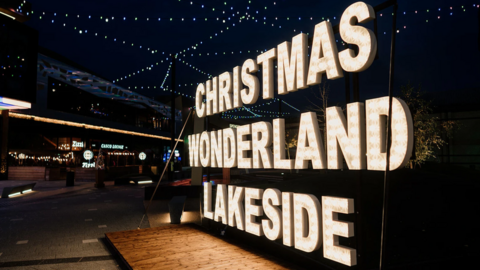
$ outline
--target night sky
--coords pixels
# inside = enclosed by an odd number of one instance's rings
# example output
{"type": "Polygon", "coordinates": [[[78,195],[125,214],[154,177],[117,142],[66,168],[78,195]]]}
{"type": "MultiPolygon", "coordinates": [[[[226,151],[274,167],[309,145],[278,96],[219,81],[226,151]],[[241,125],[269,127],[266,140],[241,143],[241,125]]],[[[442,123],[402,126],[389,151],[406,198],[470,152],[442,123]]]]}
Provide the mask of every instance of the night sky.
{"type": "MultiPolygon", "coordinates": [[[[290,41],[300,30],[313,36],[314,25],[328,18],[334,26],[339,23],[342,13],[354,1],[267,0],[188,1],[184,0],[156,1],[138,0],[134,1],[88,0],[77,1],[45,0],[31,0],[34,14],[27,24],[39,31],[39,44],[68,58],[112,81],[127,76],[116,84],[151,97],[168,94],[159,88],[165,77],[170,59],[169,54],[187,50],[178,58],[213,76],[232,70],[234,66],[241,66],[247,58],[256,58],[260,50],[270,49],[285,41],[290,41]],[[247,16],[251,18],[239,21],[240,17],[247,16]],[[151,71],[144,69],[152,65],[151,71]],[[137,75],[128,78],[133,72],[137,75]]],[[[478,1],[437,0],[417,1],[399,0],[397,27],[398,31],[395,70],[395,93],[399,94],[400,86],[405,84],[420,85],[426,92],[453,91],[470,88],[480,89],[480,54],[478,40],[478,1]]],[[[360,73],[360,100],[388,95],[389,60],[392,20],[392,7],[377,13],[379,57],[368,70],[360,73]]],[[[177,63],[177,91],[194,96],[197,83],[206,82],[207,76],[182,63],[177,63]]],[[[312,91],[318,91],[318,85],[279,97],[302,110],[307,110],[305,98],[312,98],[312,91]]],[[[345,79],[327,80],[331,90],[331,104],[345,101],[345,79]]],[[[368,0],[368,4],[376,6],[384,0],[368,0]]],[[[269,105],[265,109],[277,110],[278,105],[269,105]]],[[[373,23],[369,22],[365,26],[373,30],[373,23]]],[[[257,104],[265,103],[260,96],[257,104]]],[[[168,78],[164,86],[171,85],[168,78]]],[[[344,48],[338,43],[339,52],[344,48]]],[[[341,42],[338,33],[335,37],[341,42]]],[[[294,111],[285,107],[285,111],[294,111]]]]}

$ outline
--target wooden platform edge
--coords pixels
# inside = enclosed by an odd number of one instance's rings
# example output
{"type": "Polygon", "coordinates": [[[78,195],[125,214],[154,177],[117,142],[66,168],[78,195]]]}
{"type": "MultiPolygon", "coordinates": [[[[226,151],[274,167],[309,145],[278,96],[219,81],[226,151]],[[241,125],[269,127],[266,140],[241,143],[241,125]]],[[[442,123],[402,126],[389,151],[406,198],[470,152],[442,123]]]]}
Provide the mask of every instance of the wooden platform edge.
{"type": "Polygon", "coordinates": [[[105,237],[106,241],[111,248],[115,253],[114,255],[118,256],[121,260],[126,268],[130,270],[134,270],[133,269],[128,263],[122,255],[111,241],[108,237],[108,234],[110,233],[105,233],[105,237]]]}

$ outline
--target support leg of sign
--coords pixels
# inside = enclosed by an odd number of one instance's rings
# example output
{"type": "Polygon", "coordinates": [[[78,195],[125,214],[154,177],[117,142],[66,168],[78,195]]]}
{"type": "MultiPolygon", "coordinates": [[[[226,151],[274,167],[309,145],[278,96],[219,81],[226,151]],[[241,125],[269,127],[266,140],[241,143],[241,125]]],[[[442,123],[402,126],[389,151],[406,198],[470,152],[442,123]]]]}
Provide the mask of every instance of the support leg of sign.
{"type": "Polygon", "coordinates": [[[145,210],[141,220],[138,226],[139,230],[141,226],[154,197],[156,192],[163,177],[165,173],[170,166],[170,162],[174,154],[173,154],[179,142],[185,128],[191,115],[193,115],[193,110],[190,110],[190,111],[186,119],[182,129],[174,146],[173,146],[171,154],[167,162],[161,175],[154,191],[145,210]]]}
{"type": "MultiPolygon", "coordinates": [[[[171,54],[172,61],[171,70],[171,114],[170,118],[171,140],[171,147],[170,145],[171,151],[170,156],[174,156],[174,152],[173,148],[175,144],[175,128],[176,116],[175,112],[176,108],[176,99],[175,86],[176,64],[175,66],[176,59],[174,54],[171,54]]],[[[169,181],[173,181],[174,176],[174,172],[171,167],[170,160],[168,164],[167,162],[168,168],[168,179],[169,181]]]]}
{"type": "MultiPolygon", "coordinates": [[[[354,172],[356,176],[355,185],[356,185],[355,204],[356,217],[355,224],[355,231],[357,251],[357,265],[359,269],[364,269],[363,260],[363,256],[362,258],[363,253],[362,228],[362,219],[363,211],[362,206],[363,202],[362,193],[363,177],[362,172],[363,171],[359,170],[354,172]]],[[[352,74],[353,80],[353,102],[360,102],[359,91],[359,73],[356,72],[352,74]]],[[[358,50],[356,50],[356,54],[358,54],[358,50]]]]}
{"type": "MultiPolygon", "coordinates": [[[[345,83],[345,94],[346,104],[349,104],[351,102],[350,95],[351,91],[350,86],[350,73],[345,71],[344,73],[345,83]]],[[[344,48],[347,49],[349,48],[348,44],[344,43],[344,48]]]]}
{"type": "Polygon", "coordinates": [[[387,247],[387,227],[388,213],[389,193],[390,171],[390,156],[391,134],[391,130],[392,118],[391,120],[392,110],[393,89],[394,81],[394,71],[395,53],[396,25],[396,20],[398,5],[396,1],[393,6],[392,28],[391,47],[390,62],[389,85],[389,109],[388,114],[386,150],[386,166],[384,180],[383,205],[382,218],[381,244],[379,270],[385,269],[386,263],[387,253],[386,255],[387,247]]]}
{"type": "MultiPolygon", "coordinates": [[[[353,86],[353,102],[358,102],[360,101],[359,90],[359,74],[358,72],[354,72],[353,74],[352,72],[353,86]]],[[[356,56],[357,54],[358,56],[359,50],[358,46],[354,46],[354,50],[356,56]]]]}

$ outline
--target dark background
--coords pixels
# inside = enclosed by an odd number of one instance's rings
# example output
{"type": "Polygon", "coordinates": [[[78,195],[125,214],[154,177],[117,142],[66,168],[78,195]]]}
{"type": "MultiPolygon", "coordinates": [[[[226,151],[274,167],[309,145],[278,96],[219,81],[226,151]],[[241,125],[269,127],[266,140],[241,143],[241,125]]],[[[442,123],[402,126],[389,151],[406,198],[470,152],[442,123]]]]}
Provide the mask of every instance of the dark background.
{"type": "MultiPolygon", "coordinates": [[[[178,57],[183,61],[213,76],[232,70],[234,66],[242,65],[246,58],[256,58],[258,50],[270,49],[285,41],[289,41],[302,30],[313,36],[314,25],[328,18],[334,26],[339,23],[342,12],[354,1],[311,1],[307,0],[285,1],[250,1],[244,0],[230,1],[91,1],[32,1],[33,17],[27,24],[39,31],[39,44],[63,55],[112,81],[133,73],[137,75],[117,82],[122,86],[151,97],[168,93],[159,90],[168,68],[168,54],[186,50],[185,56],[178,57]],[[259,22],[250,19],[238,23],[239,16],[245,16],[247,12],[259,22]],[[153,54],[147,48],[159,51],[153,54]],[[152,70],[145,69],[153,64],[152,70]]],[[[412,1],[400,0],[397,24],[398,28],[396,57],[395,94],[399,94],[400,86],[409,82],[416,86],[421,85],[426,92],[452,91],[479,87],[480,55],[478,40],[478,8],[472,6],[479,1],[412,1]]],[[[379,57],[369,69],[360,74],[360,100],[387,95],[391,30],[391,7],[378,13],[378,31],[379,57]]],[[[177,91],[189,95],[194,95],[196,84],[207,80],[207,76],[179,62],[177,68],[177,91]]],[[[311,91],[317,91],[318,85],[280,97],[302,110],[307,110],[305,98],[312,98],[311,91]]],[[[345,102],[344,79],[328,80],[331,90],[330,103],[345,102]]],[[[380,4],[382,0],[365,1],[373,6],[380,4]]],[[[271,105],[263,108],[276,110],[279,105],[271,105]]],[[[373,30],[373,23],[369,22],[366,26],[373,30]]],[[[171,84],[167,78],[165,86],[171,84]]],[[[339,52],[343,49],[339,42],[339,52]]],[[[292,111],[285,105],[286,111],[292,111]]],[[[260,97],[258,104],[263,103],[260,97]]]]}

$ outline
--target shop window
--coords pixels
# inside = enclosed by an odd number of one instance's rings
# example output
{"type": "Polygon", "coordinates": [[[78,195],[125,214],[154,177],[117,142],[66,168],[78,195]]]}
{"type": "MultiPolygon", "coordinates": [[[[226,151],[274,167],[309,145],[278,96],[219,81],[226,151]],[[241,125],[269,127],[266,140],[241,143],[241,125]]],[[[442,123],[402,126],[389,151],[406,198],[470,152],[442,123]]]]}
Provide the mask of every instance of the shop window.
{"type": "Polygon", "coordinates": [[[70,151],[71,149],[71,138],[67,137],[62,137],[58,138],[58,150],[63,151],[70,151]]]}
{"type": "Polygon", "coordinates": [[[56,137],[40,135],[42,138],[42,143],[43,149],[50,150],[56,150],[58,145],[58,138],[56,137]]]}

